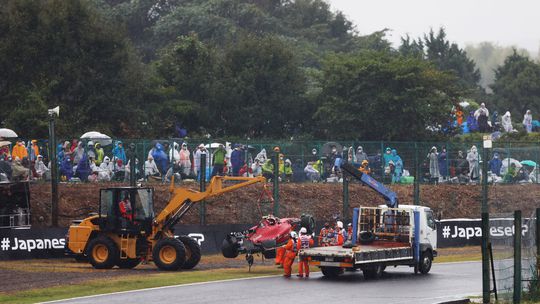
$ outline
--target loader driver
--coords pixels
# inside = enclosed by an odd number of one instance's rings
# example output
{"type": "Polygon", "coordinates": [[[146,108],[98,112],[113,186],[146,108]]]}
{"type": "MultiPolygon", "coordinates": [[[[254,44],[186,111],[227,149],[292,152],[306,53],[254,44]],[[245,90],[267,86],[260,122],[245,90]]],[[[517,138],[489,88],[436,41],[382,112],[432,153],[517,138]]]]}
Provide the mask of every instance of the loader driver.
{"type": "Polygon", "coordinates": [[[119,207],[121,215],[121,217],[130,221],[131,222],[133,218],[132,208],[131,203],[129,199],[129,193],[127,192],[123,192],[121,198],[122,196],[122,199],[119,203],[119,207]]]}

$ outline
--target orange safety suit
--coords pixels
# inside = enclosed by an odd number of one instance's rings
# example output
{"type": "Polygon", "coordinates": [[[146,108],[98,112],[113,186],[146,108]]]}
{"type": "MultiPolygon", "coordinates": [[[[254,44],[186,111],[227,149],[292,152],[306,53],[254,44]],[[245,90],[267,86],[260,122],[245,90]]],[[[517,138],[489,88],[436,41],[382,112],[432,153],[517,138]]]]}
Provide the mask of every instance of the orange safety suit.
{"type": "Polygon", "coordinates": [[[285,246],[281,246],[276,248],[276,252],[275,265],[281,265],[283,264],[286,251],[284,247],[285,246]]]}
{"type": "MultiPolygon", "coordinates": [[[[299,241],[297,242],[298,250],[302,249],[306,249],[311,247],[314,245],[314,241],[311,237],[310,235],[305,234],[301,234],[299,238],[299,241]]],[[[309,258],[307,257],[300,257],[299,260],[299,277],[303,277],[304,275],[304,269],[306,278],[309,277],[309,258]]]]}
{"type": "Polygon", "coordinates": [[[284,276],[286,277],[290,277],[291,275],[292,270],[292,266],[296,257],[298,250],[297,240],[292,238],[291,238],[285,246],[286,253],[285,254],[285,258],[283,263],[284,271],[284,276]]]}
{"type": "Polygon", "coordinates": [[[344,244],[344,240],[345,242],[343,231],[344,233],[344,229],[339,229],[338,227],[336,234],[336,245],[340,246],[344,244]]]}
{"type": "Polygon", "coordinates": [[[328,238],[327,240],[328,234],[328,229],[324,227],[323,227],[320,232],[319,236],[318,237],[318,242],[319,246],[325,247],[323,246],[328,246],[328,238]]]}
{"type": "Polygon", "coordinates": [[[352,241],[352,238],[353,230],[352,226],[349,226],[347,232],[347,239],[348,241],[352,241]]]}

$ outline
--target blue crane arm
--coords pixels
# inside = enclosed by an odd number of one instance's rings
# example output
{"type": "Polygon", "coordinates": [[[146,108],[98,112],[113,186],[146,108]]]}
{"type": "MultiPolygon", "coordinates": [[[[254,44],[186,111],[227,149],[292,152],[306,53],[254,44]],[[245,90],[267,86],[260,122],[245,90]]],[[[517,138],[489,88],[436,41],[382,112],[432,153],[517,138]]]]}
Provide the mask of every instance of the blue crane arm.
{"type": "Polygon", "coordinates": [[[381,183],[376,180],[367,174],[364,174],[357,169],[352,165],[348,163],[344,163],[340,166],[345,172],[361,181],[361,182],[375,191],[381,195],[386,201],[387,206],[391,208],[398,208],[398,199],[396,193],[387,188],[381,183]]]}

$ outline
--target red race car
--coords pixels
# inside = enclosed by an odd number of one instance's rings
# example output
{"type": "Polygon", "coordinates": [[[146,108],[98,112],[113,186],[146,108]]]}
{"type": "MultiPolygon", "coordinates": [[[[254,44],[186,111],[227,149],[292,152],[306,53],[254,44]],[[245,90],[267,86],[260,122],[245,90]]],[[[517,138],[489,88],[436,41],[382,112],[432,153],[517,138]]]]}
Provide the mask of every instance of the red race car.
{"type": "Polygon", "coordinates": [[[276,248],[287,243],[289,239],[291,230],[298,230],[302,227],[306,228],[309,234],[313,233],[315,226],[315,222],[312,216],[308,215],[302,215],[301,218],[278,218],[271,215],[263,217],[259,224],[243,232],[234,232],[229,234],[223,241],[221,249],[225,258],[235,258],[241,253],[246,255],[246,259],[251,267],[253,263],[253,254],[258,253],[262,253],[267,259],[275,258],[276,252],[276,248]]]}

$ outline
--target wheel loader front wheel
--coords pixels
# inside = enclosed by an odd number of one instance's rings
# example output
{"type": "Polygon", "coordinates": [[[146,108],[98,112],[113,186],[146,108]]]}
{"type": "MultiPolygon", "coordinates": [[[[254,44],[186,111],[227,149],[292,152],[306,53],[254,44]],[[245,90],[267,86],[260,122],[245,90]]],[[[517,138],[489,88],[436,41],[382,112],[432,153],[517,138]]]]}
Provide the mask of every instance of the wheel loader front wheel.
{"type": "Polygon", "coordinates": [[[113,267],[116,263],[118,259],[119,255],[119,251],[117,246],[111,238],[104,236],[99,236],[89,242],[88,247],[87,255],[91,264],[97,269],[109,269],[113,267]]]}
{"type": "Polygon", "coordinates": [[[184,269],[191,269],[195,267],[200,261],[201,257],[201,250],[199,244],[192,238],[188,236],[180,236],[179,239],[183,244],[185,248],[186,254],[185,262],[181,268],[184,269]]]}
{"type": "Polygon", "coordinates": [[[186,257],[186,250],[184,244],[180,240],[173,238],[166,238],[158,241],[152,252],[153,259],[156,266],[162,270],[173,271],[180,269],[184,265],[186,257]]]}

